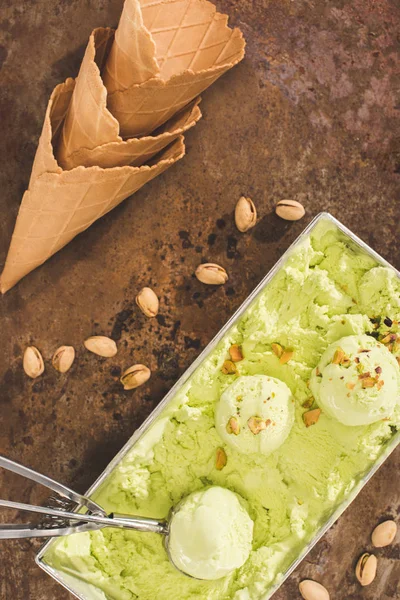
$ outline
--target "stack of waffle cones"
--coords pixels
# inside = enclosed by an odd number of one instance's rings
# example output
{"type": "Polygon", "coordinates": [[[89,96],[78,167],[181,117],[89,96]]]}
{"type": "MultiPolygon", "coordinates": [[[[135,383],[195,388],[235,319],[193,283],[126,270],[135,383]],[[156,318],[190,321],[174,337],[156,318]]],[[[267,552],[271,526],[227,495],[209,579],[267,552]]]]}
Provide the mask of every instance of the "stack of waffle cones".
{"type": "Polygon", "coordinates": [[[200,120],[199,94],[244,57],[244,41],[241,31],[227,27],[227,17],[217,13],[214,6],[206,0],[126,0],[118,29],[96,29],[90,37],[77,80],[69,79],[54,89],[49,102],[28,188],[23,197],[5,265],[0,281],[3,294],[23,277],[45,261],[93,223],[145,184],[183,157],[185,150],[183,134],[200,120]]]}

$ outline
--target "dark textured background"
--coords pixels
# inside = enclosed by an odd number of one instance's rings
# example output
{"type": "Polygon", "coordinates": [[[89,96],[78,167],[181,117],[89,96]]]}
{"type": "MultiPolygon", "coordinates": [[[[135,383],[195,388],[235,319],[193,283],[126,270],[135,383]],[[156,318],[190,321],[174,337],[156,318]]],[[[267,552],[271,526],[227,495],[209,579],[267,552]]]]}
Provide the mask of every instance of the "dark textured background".
{"type": "MultiPolygon", "coordinates": [[[[187,137],[187,157],[80,236],[0,300],[0,451],[84,492],[186,368],[315,214],[327,209],[399,268],[400,112],[400,72],[399,49],[400,3],[396,0],[224,0],[217,3],[243,31],[248,42],[246,59],[203,95],[204,118],[187,137]],[[45,375],[34,382],[23,375],[21,360],[23,350],[31,342],[39,347],[47,360],[61,343],[77,347],[77,360],[69,374],[60,377],[47,362],[45,375]],[[240,194],[251,195],[257,206],[261,220],[249,234],[239,234],[233,224],[233,209],[240,194]],[[135,392],[122,392],[117,379],[121,369],[135,362],[145,362],[155,372],[149,383],[135,392]],[[226,286],[214,289],[203,286],[191,274],[203,258],[224,265],[231,276],[226,286]],[[106,361],[84,352],[82,342],[88,335],[108,334],[118,341],[119,355],[106,361]],[[162,299],[159,318],[149,321],[135,308],[134,295],[142,285],[152,285],[162,299]],[[280,220],[271,212],[275,202],[284,198],[298,199],[307,207],[306,217],[293,225],[280,220]]],[[[23,190],[27,184],[49,94],[55,84],[76,75],[88,35],[95,26],[116,25],[123,0],[0,0],[0,211],[0,262],[4,260],[23,190]]],[[[399,543],[379,552],[378,577],[372,586],[363,590],[355,582],[352,569],[360,552],[368,548],[371,529],[382,517],[399,515],[399,450],[390,458],[339,521],[274,597],[280,600],[298,599],[297,582],[307,576],[323,581],[335,600],[383,600],[400,598],[399,543]]],[[[2,542],[0,548],[0,600],[65,600],[70,596],[33,564],[37,541],[2,542]]],[[[8,474],[0,473],[1,496],[29,502],[44,501],[44,492],[8,474]]],[[[2,511],[2,519],[21,517],[2,511]]]]}

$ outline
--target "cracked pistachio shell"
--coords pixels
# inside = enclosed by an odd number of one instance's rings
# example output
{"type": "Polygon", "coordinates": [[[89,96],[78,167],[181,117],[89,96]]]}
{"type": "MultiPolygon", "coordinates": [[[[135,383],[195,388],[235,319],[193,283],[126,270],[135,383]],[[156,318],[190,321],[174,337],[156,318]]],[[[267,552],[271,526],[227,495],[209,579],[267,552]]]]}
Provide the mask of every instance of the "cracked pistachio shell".
{"type": "Polygon", "coordinates": [[[121,376],[120,380],[123,385],[125,390],[129,390],[134,389],[142,385],[147,382],[151,375],[151,372],[149,368],[142,364],[136,364],[127,369],[121,376]]]}
{"type": "Polygon", "coordinates": [[[159,301],[157,296],[153,290],[148,287],[143,287],[140,291],[136,297],[136,303],[143,313],[148,317],[154,317],[158,314],[159,308],[159,301]]]}
{"type": "Polygon", "coordinates": [[[226,283],[228,279],[228,275],[225,269],[217,264],[211,263],[205,263],[198,266],[195,272],[197,279],[203,283],[210,285],[221,285],[226,283]]]}
{"type": "Polygon", "coordinates": [[[37,348],[33,346],[29,346],[25,350],[23,358],[23,367],[25,372],[30,378],[34,379],[41,375],[44,371],[44,363],[41,354],[37,348]]]}
{"type": "Polygon", "coordinates": [[[296,221],[302,218],[305,214],[305,210],[302,204],[296,201],[292,200],[282,200],[277,203],[275,208],[276,214],[280,217],[285,220],[292,221],[296,221]]]}
{"type": "Polygon", "coordinates": [[[75,357],[75,349],[71,346],[60,346],[53,355],[52,362],[53,367],[61,373],[67,372],[71,367],[74,361],[75,357]]]}
{"type": "Polygon", "coordinates": [[[256,208],[252,200],[243,196],[238,200],[236,205],[235,212],[235,222],[237,229],[241,232],[245,232],[255,226],[257,219],[257,213],[256,208]]]}
{"type": "Polygon", "coordinates": [[[326,588],[319,583],[315,581],[311,580],[305,580],[299,583],[299,590],[301,595],[304,600],[330,600],[330,595],[326,588]]]}
{"type": "Polygon", "coordinates": [[[371,584],[375,578],[377,569],[377,558],[373,554],[365,553],[360,557],[357,563],[355,571],[356,576],[361,586],[366,586],[371,584]]]}
{"type": "Polygon", "coordinates": [[[93,336],[84,341],[84,345],[86,349],[93,353],[103,357],[114,357],[117,353],[117,347],[115,341],[105,336],[93,336]]]}
{"type": "Polygon", "coordinates": [[[373,532],[371,538],[373,546],[379,548],[387,546],[391,544],[394,540],[396,536],[397,530],[397,524],[392,520],[388,520],[383,522],[376,527],[373,532]]]}

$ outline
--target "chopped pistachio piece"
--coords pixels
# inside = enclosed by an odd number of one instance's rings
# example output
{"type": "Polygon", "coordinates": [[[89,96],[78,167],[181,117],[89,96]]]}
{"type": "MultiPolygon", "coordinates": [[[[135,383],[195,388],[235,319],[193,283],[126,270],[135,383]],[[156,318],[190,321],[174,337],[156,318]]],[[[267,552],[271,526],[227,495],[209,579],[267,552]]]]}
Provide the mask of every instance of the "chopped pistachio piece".
{"type": "Polygon", "coordinates": [[[284,351],[280,358],[280,364],[285,364],[291,360],[293,356],[294,352],[291,350],[284,350],[284,351]]]}
{"type": "Polygon", "coordinates": [[[240,425],[236,417],[231,417],[228,422],[226,428],[227,432],[230,434],[238,435],[240,432],[240,425]]]}
{"type": "Polygon", "coordinates": [[[249,418],[247,422],[249,428],[251,432],[255,435],[259,434],[261,431],[266,429],[267,428],[267,424],[262,417],[252,416],[254,417],[249,418]]]}
{"type": "Polygon", "coordinates": [[[372,388],[377,382],[375,378],[370,377],[366,377],[362,379],[362,387],[365,388],[372,388]]]}
{"type": "Polygon", "coordinates": [[[384,344],[388,344],[392,342],[395,342],[397,338],[397,335],[395,334],[389,333],[391,334],[387,334],[384,338],[379,341],[384,344]]]}
{"type": "Polygon", "coordinates": [[[218,449],[217,447],[216,458],[216,463],[215,465],[217,470],[221,470],[226,466],[227,462],[227,456],[225,451],[223,448],[219,447],[218,449]]]}
{"type": "Polygon", "coordinates": [[[341,348],[337,348],[334,354],[333,361],[332,359],[332,364],[341,364],[342,361],[345,357],[345,353],[341,348]]]}
{"type": "Polygon", "coordinates": [[[279,358],[282,356],[283,352],[283,348],[280,344],[276,343],[272,343],[271,346],[273,353],[279,358]]]}
{"type": "Polygon", "coordinates": [[[312,425],[316,424],[319,419],[321,413],[321,409],[317,408],[306,412],[303,415],[303,420],[307,428],[312,425]]]}
{"type": "Polygon", "coordinates": [[[302,405],[303,408],[311,408],[314,402],[314,398],[312,397],[311,397],[307,399],[302,405]]]}
{"type": "Polygon", "coordinates": [[[238,362],[240,361],[244,358],[241,345],[236,344],[234,344],[230,347],[229,352],[232,361],[234,362],[238,362]]]}
{"type": "Polygon", "coordinates": [[[221,369],[222,373],[227,374],[237,374],[237,370],[236,366],[234,362],[230,360],[225,360],[221,369]]]}

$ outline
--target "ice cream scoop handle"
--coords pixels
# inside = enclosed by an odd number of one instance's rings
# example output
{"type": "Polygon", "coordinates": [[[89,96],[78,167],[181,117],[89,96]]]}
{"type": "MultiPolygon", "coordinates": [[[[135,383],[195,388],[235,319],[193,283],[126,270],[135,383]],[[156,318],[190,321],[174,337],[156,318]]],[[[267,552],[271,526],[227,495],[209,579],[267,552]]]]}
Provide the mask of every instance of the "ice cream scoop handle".
{"type": "Polygon", "coordinates": [[[164,520],[160,520],[144,517],[111,513],[109,516],[109,520],[111,521],[110,526],[136,530],[144,532],[152,532],[166,535],[168,532],[168,523],[164,520]]]}

